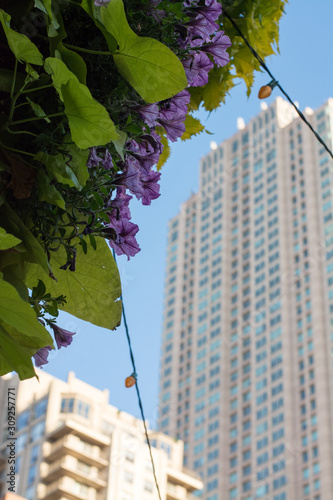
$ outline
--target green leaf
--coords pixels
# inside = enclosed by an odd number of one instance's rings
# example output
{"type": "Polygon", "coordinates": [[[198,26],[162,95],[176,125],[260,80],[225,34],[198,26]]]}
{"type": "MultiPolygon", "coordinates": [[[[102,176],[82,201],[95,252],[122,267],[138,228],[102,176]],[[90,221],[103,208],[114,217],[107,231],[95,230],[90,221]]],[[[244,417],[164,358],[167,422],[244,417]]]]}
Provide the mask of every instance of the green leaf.
{"type": "Polygon", "coordinates": [[[29,262],[36,263],[40,265],[43,270],[48,276],[52,276],[52,272],[45,253],[40,244],[20,218],[11,208],[6,202],[0,208],[0,216],[1,226],[8,232],[21,239],[27,249],[26,253],[20,254],[20,259],[24,257],[29,262]]]}
{"type": "Polygon", "coordinates": [[[35,6],[47,14],[54,29],[58,29],[59,28],[59,24],[55,18],[52,11],[52,0],[35,0],[35,6]]]}
{"type": "Polygon", "coordinates": [[[28,76],[29,77],[27,77],[29,81],[33,81],[39,79],[39,75],[37,71],[35,71],[33,67],[30,64],[26,63],[26,72],[28,76]]]}
{"type": "Polygon", "coordinates": [[[211,111],[219,107],[222,102],[225,102],[225,99],[231,88],[235,85],[234,80],[235,76],[230,73],[228,68],[225,67],[221,68],[213,68],[209,74],[209,81],[205,86],[192,88],[190,89],[191,97],[189,108],[196,111],[199,107],[201,102],[204,101],[204,106],[207,111],[211,111]]]}
{"type": "Polygon", "coordinates": [[[111,141],[115,140],[119,137],[106,109],[97,101],[92,97],[88,88],[79,82],[76,76],[67,67],[64,62],[59,59],[50,57],[46,59],[44,67],[47,73],[52,75],[53,83],[60,96],[65,106],[65,112],[68,118],[72,138],[76,145],[81,149],[86,149],[90,147],[104,145],[111,141]]]}
{"type": "Polygon", "coordinates": [[[118,133],[119,138],[115,140],[113,140],[116,150],[121,157],[124,162],[124,148],[127,137],[126,133],[118,129],[116,129],[117,135],[118,133]]]}
{"type": "Polygon", "coordinates": [[[44,118],[47,123],[50,123],[50,119],[46,116],[46,114],[42,108],[37,104],[32,101],[27,97],[27,99],[36,116],[41,117],[46,117],[44,118]]]}
{"type": "Polygon", "coordinates": [[[27,287],[19,275],[17,274],[18,268],[14,266],[7,266],[3,271],[3,276],[4,280],[11,284],[17,291],[20,296],[23,300],[27,302],[29,299],[29,291],[27,287]]]}
{"type": "Polygon", "coordinates": [[[68,144],[65,151],[68,153],[68,157],[71,158],[67,163],[69,164],[77,179],[80,186],[83,187],[85,186],[87,181],[89,178],[89,173],[87,165],[88,158],[90,153],[88,149],[84,150],[79,149],[74,143],[70,143],[72,144],[68,144]]]}
{"type": "Polygon", "coordinates": [[[83,189],[82,188],[75,174],[66,162],[70,159],[66,155],[58,153],[57,155],[49,155],[40,151],[35,157],[36,160],[39,161],[45,165],[49,176],[54,179],[58,182],[67,185],[71,187],[75,187],[79,190],[83,189]]]}
{"type": "Polygon", "coordinates": [[[18,374],[20,379],[23,380],[36,376],[31,357],[35,354],[37,350],[32,348],[28,348],[17,343],[13,336],[18,333],[14,328],[0,320],[0,376],[4,375],[12,371],[16,371],[18,374]]]}
{"type": "Polygon", "coordinates": [[[81,0],[81,6],[94,22],[97,27],[98,27],[104,36],[110,51],[110,52],[114,52],[117,47],[117,42],[115,38],[105,28],[101,20],[101,9],[95,6],[91,0],[81,0]]]}
{"type": "Polygon", "coordinates": [[[34,311],[28,302],[24,301],[13,286],[0,278],[0,357],[8,363],[12,369],[18,372],[21,378],[28,378],[34,376],[34,373],[31,361],[31,356],[40,348],[48,345],[53,346],[53,340],[51,336],[43,326],[39,322],[34,311]]]}
{"type": "Polygon", "coordinates": [[[19,244],[22,241],[11,234],[8,234],[1,226],[0,228],[0,251],[2,250],[6,250],[10,248],[14,247],[19,244]]]}
{"type": "Polygon", "coordinates": [[[159,171],[169,158],[171,154],[171,150],[169,142],[167,138],[163,133],[160,134],[161,142],[163,145],[163,150],[159,158],[159,160],[157,164],[157,170],[159,171]]]}
{"type": "Polygon", "coordinates": [[[45,172],[41,168],[38,172],[37,182],[38,180],[38,196],[40,201],[45,201],[48,203],[55,205],[64,210],[65,210],[65,201],[60,193],[52,183],[51,185],[51,180],[45,172]]]}
{"type": "Polygon", "coordinates": [[[75,143],[79,148],[84,149],[90,147],[104,145],[114,140],[119,139],[115,127],[106,110],[100,103],[93,99],[91,95],[87,95],[88,88],[83,85],[77,83],[71,79],[66,84],[61,86],[65,108],[65,112],[67,116],[72,138],[75,143]]]}
{"type": "Polygon", "coordinates": [[[205,128],[201,123],[199,119],[195,118],[191,115],[187,114],[185,121],[185,131],[182,136],[181,139],[183,141],[190,139],[191,137],[200,134],[203,130],[204,132],[205,128]]]}
{"type": "Polygon", "coordinates": [[[39,65],[43,65],[43,57],[34,43],[26,36],[10,28],[10,24],[11,16],[1,9],[0,10],[0,21],[3,27],[8,43],[11,50],[19,61],[23,61],[27,63],[39,65]]]}
{"type": "Polygon", "coordinates": [[[101,8],[101,19],[108,32],[112,34],[116,39],[119,46],[119,50],[113,53],[113,57],[118,69],[121,74],[147,103],[154,103],[171,97],[187,87],[187,81],[184,69],[180,61],[174,53],[166,46],[157,40],[150,38],[137,36],[128,25],[122,0],[113,0],[107,6],[101,8]]]}
{"type": "Polygon", "coordinates": [[[46,281],[37,266],[29,265],[28,272],[28,281],[29,287],[36,286],[38,279],[43,279],[48,291],[54,296],[62,294],[66,296],[67,303],[59,308],[84,320],[105,328],[114,329],[120,324],[122,307],[120,299],[121,293],[121,285],[117,267],[107,243],[99,239],[96,252],[91,247],[88,240],[88,251],[86,255],[81,246],[77,246],[76,272],[59,269],[67,259],[66,253],[61,246],[59,252],[52,252],[51,265],[57,268],[56,275],[58,282],[50,280],[46,281]]]}
{"type": "Polygon", "coordinates": [[[67,48],[63,46],[61,41],[57,46],[57,50],[61,56],[61,58],[69,69],[74,73],[80,82],[85,85],[86,84],[87,68],[84,60],[78,53],[67,48]]]}
{"type": "MultiPolygon", "coordinates": [[[[66,65],[61,59],[54,57],[50,57],[45,60],[44,68],[47,73],[52,76],[53,84],[57,91],[61,100],[63,101],[63,98],[61,89],[62,85],[66,84],[71,78],[79,85],[79,81],[75,74],[71,71],[69,69],[66,65]]],[[[87,94],[89,94],[89,90],[85,87],[87,91],[87,94]]]]}

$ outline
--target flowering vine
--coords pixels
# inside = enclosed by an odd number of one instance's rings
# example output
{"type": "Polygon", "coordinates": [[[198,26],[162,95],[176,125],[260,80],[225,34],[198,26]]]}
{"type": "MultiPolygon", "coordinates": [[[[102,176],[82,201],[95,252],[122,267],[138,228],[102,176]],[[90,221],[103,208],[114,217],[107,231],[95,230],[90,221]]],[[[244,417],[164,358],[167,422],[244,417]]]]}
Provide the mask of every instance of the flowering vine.
{"type": "Polygon", "coordinates": [[[201,132],[204,128],[191,113],[200,105],[200,89],[206,89],[210,71],[222,70],[229,60],[230,39],[221,28],[222,8],[218,0],[150,0],[36,0],[35,5],[18,0],[14,4],[6,3],[7,11],[0,9],[0,40],[2,48],[0,56],[0,375],[16,369],[21,379],[34,376],[33,358],[37,367],[45,364],[51,349],[66,347],[72,343],[74,334],[56,325],[59,308],[98,326],[114,329],[119,325],[121,316],[121,287],[118,271],[109,247],[119,255],[134,257],[140,250],[137,238],[139,228],[131,218],[130,203],[134,196],[145,205],[149,205],[160,196],[160,168],[168,156],[169,143],[201,132]]]}

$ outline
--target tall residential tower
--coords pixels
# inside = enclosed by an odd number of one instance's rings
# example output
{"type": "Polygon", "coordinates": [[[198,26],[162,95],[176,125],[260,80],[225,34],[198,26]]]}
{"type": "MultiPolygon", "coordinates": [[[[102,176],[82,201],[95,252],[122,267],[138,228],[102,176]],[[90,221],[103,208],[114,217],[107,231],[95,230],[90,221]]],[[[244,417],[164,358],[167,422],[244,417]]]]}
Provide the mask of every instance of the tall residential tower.
{"type": "MultiPolygon", "coordinates": [[[[200,162],[200,189],[181,208],[180,213],[169,223],[161,368],[159,425],[162,432],[185,440],[184,464],[200,473],[206,486],[200,496],[206,500],[333,500],[333,173],[329,155],[287,102],[278,98],[246,125],[239,123],[239,131],[209,152],[200,162]]],[[[331,148],[333,140],[333,98],[315,111],[306,108],[305,115],[331,148]]]]}

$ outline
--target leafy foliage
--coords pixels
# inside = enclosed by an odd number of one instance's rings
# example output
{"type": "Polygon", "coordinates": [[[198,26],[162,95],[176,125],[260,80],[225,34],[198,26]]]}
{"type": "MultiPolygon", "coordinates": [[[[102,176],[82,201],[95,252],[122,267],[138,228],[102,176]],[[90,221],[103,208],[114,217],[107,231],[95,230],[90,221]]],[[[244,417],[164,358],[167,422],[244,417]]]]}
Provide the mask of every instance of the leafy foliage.
{"type": "MultiPolygon", "coordinates": [[[[190,106],[192,110],[197,110],[201,103],[207,111],[212,111],[224,103],[226,97],[239,78],[243,79],[247,87],[247,95],[249,95],[254,81],[254,72],[260,70],[260,65],[247,46],[229,19],[222,15],[223,30],[227,33],[233,43],[229,50],[230,58],[230,63],[222,68],[213,68],[209,74],[209,83],[203,87],[192,88],[190,106]]],[[[256,0],[252,1],[246,0],[223,0],[223,9],[233,20],[253,47],[263,60],[267,57],[274,54],[278,49],[279,33],[279,22],[284,10],[287,0],[256,0]]]]}
{"type": "MultiPolygon", "coordinates": [[[[121,286],[118,270],[107,243],[118,253],[133,256],[140,250],[135,238],[138,227],[130,221],[128,189],[146,205],[159,196],[158,172],[170,155],[169,140],[186,140],[204,131],[203,125],[191,114],[202,105],[210,111],[219,107],[238,78],[242,78],[250,91],[258,64],[227,17],[220,16],[218,25],[214,24],[221,11],[220,4],[213,0],[209,14],[204,0],[193,2],[161,0],[159,5],[143,0],[112,0],[101,7],[92,0],[37,0],[28,2],[6,2],[6,11],[0,9],[0,198],[0,376],[15,369],[22,379],[34,376],[33,356],[36,364],[47,361],[40,358],[53,348],[53,339],[45,327],[51,328],[59,346],[58,334],[62,332],[61,346],[70,345],[72,334],[55,325],[60,309],[96,325],[113,330],[119,325],[121,317],[121,286]],[[217,28],[224,30],[233,42],[229,51],[231,64],[223,68],[211,51],[217,28]],[[36,13],[45,20],[44,25],[33,26],[34,30],[27,36],[24,20],[31,24],[36,13]]],[[[262,58],[271,55],[278,43],[278,24],[286,0],[225,0],[223,5],[228,15],[235,21],[262,58]]],[[[226,50],[231,42],[226,35],[217,50],[227,60],[226,50]]]]}

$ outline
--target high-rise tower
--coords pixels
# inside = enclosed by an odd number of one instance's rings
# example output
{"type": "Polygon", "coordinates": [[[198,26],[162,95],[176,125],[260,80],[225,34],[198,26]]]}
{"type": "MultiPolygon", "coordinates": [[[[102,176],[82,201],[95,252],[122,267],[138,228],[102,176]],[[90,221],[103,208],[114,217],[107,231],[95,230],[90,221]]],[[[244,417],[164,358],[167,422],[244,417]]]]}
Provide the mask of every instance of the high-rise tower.
{"type": "MultiPolygon", "coordinates": [[[[200,161],[200,190],[183,204],[179,214],[169,222],[160,388],[160,430],[185,441],[185,464],[200,473],[206,485],[201,497],[206,500],[333,500],[333,482],[333,184],[332,162],[329,155],[287,102],[280,98],[245,125],[240,123],[238,132],[215,148],[200,161]]],[[[305,114],[314,127],[332,148],[333,136],[333,98],[315,111],[307,107],[305,114]]]]}

